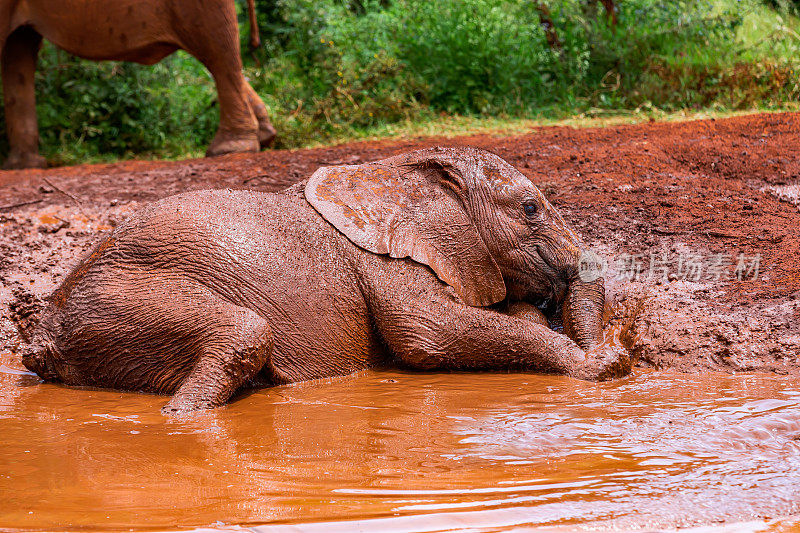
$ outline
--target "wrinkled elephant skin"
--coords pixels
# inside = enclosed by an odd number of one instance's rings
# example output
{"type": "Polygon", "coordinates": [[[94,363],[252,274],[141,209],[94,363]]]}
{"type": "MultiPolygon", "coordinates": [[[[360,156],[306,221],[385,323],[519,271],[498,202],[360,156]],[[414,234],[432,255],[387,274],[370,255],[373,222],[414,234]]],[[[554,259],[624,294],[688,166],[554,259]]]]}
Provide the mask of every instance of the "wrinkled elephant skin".
{"type": "Polygon", "coordinates": [[[170,197],[146,206],[114,230],[71,272],[54,294],[22,362],[43,378],[68,384],[173,394],[164,412],[178,413],[223,405],[242,386],[278,384],[341,375],[377,365],[394,364],[418,370],[528,370],[562,373],[586,379],[602,379],[630,371],[629,360],[602,343],[603,278],[586,283],[576,277],[580,246],[576,236],[542,194],[525,176],[494,154],[473,148],[432,148],[358,166],[322,167],[308,180],[279,193],[220,190],[193,192],[170,197]],[[565,329],[573,338],[553,331],[539,308],[551,308],[564,306],[565,329]]]}
{"type": "MultiPolygon", "coordinates": [[[[220,109],[219,129],[208,150],[208,156],[234,152],[257,151],[271,143],[276,134],[264,104],[243,76],[234,0],[117,0],[110,2],[98,0],[0,0],[0,60],[7,131],[10,150],[4,168],[44,167],[45,162],[38,152],[39,138],[35,107],[34,76],[38,52],[43,37],[69,53],[91,60],[114,60],[153,64],[179,49],[185,50],[199,60],[210,72],[216,84],[220,109]]],[[[251,0],[249,6],[252,14],[254,8],[251,0]]]]}

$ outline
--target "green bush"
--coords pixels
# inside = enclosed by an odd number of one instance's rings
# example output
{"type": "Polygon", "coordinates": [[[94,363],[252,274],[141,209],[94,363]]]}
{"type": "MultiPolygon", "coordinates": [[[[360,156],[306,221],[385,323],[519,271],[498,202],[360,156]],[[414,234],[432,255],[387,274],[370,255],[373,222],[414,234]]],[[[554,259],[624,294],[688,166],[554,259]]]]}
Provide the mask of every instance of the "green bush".
{"type": "MultiPolygon", "coordinates": [[[[216,128],[215,91],[209,75],[199,62],[182,53],[171,56],[155,66],[144,66],[128,63],[87,61],[75,58],[46,43],[40,53],[36,79],[37,111],[42,151],[52,162],[67,163],[87,159],[129,157],[136,155],[159,155],[176,156],[203,146],[211,139],[216,128]]],[[[3,134],[3,152],[7,151],[7,140],[3,134]]],[[[4,114],[1,126],[5,131],[4,114]]]]}
{"type": "Polygon", "coordinates": [[[273,58],[261,53],[261,67],[249,67],[245,69],[251,83],[272,111],[273,119],[280,133],[278,146],[293,146],[350,133],[357,130],[417,115],[420,111],[421,85],[399,60],[391,48],[391,37],[386,31],[386,13],[372,10],[359,15],[346,6],[333,2],[301,0],[280,3],[285,26],[295,29],[289,34],[272,35],[265,49],[281,49],[273,58]]]}
{"type": "Polygon", "coordinates": [[[441,0],[437,2],[418,2],[411,0],[396,3],[396,41],[400,58],[417,77],[425,82],[427,101],[436,109],[454,113],[493,113],[524,109],[532,104],[549,104],[558,99],[557,91],[552,90],[562,81],[558,53],[548,47],[534,2],[505,3],[489,0],[476,0],[468,3],[461,0],[441,0]]]}
{"type": "MultiPolygon", "coordinates": [[[[614,26],[596,0],[436,0],[256,0],[263,45],[253,53],[248,50],[249,31],[241,31],[246,76],[267,104],[279,133],[278,147],[291,147],[366,134],[388,124],[417,121],[440,114],[476,116],[526,117],[609,109],[709,107],[721,108],[772,107],[798,99],[797,78],[800,38],[789,1],[778,1],[773,9],[760,0],[618,0],[614,26]],[[553,24],[549,35],[543,27],[543,17],[553,24]]],[[[218,115],[214,85],[203,66],[183,52],[151,67],[117,63],[97,63],[75,59],[47,44],[42,51],[36,79],[42,148],[47,157],[58,162],[137,155],[170,156],[201,153],[214,134],[218,115]]],[[[245,0],[237,0],[242,24],[246,26],[245,0]]],[[[8,150],[4,136],[0,142],[0,156],[8,150]]]]}

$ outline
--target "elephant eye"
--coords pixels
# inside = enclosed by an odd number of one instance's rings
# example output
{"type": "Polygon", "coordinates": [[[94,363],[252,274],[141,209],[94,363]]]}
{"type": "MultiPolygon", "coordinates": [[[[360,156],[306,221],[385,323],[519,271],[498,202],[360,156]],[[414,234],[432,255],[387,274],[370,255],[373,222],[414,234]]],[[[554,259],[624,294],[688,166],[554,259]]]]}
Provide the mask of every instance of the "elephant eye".
{"type": "Polygon", "coordinates": [[[538,209],[537,205],[532,203],[527,203],[529,204],[524,204],[523,207],[526,217],[531,218],[535,217],[538,211],[538,209]]]}

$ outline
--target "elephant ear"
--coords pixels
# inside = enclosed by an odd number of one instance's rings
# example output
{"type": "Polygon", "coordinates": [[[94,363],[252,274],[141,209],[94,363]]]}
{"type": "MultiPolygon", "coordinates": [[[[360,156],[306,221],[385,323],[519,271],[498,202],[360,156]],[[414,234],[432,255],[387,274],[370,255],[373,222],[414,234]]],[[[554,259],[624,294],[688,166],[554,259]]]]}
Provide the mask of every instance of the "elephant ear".
{"type": "Polygon", "coordinates": [[[466,193],[461,176],[453,166],[434,157],[420,158],[400,156],[367,165],[322,167],[313,174],[305,188],[305,197],[319,213],[357,246],[377,254],[386,254],[394,258],[408,257],[431,268],[441,280],[451,286],[465,303],[472,306],[486,306],[504,300],[506,288],[500,271],[460,199],[466,193]]]}

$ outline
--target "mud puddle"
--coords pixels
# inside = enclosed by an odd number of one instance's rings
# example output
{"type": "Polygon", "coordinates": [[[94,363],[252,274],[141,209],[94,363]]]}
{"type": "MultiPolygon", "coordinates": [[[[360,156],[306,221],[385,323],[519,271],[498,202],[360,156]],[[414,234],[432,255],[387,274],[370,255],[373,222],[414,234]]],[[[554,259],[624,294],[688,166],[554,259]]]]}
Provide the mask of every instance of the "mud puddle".
{"type": "Polygon", "coordinates": [[[291,524],[310,531],[352,530],[354,520],[366,530],[445,530],[458,527],[507,530],[525,526],[647,529],[743,522],[754,532],[772,519],[800,513],[800,387],[787,378],[770,374],[685,374],[639,370],[632,377],[596,385],[564,377],[523,374],[411,374],[383,371],[256,391],[221,409],[184,420],[166,419],[157,412],[166,398],[140,394],[74,389],[40,383],[6,355],[0,365],[0,433],[4,450],[0,457],[0,525],[3,530],[132,530],[291,524]]]}

